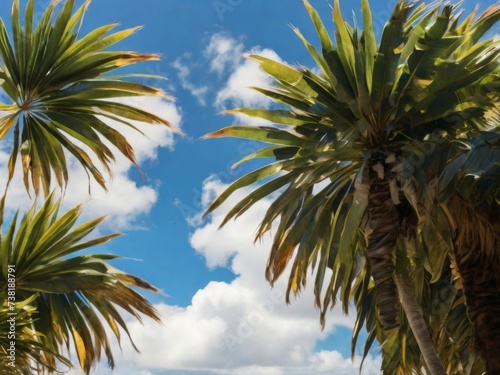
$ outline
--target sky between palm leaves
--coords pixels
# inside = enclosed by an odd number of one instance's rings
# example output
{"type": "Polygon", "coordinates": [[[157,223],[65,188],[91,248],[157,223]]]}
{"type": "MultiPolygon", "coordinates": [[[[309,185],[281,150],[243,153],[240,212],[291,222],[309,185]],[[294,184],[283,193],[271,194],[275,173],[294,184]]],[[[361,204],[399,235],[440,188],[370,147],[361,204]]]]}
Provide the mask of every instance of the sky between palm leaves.
{"type": "MultiPolygon", "coordinates": [[[[166,76],[168,80],[145,79],[147,84],[158,86],[177,97],[176,103],[157,99],[134,99],[136,104],[180,125],[187,135],[181,138],[162,128],[147,128],[148,138],[129,133],[144,173],[143,177],[122,157],[114,169],[115,176],[107,194],[92,182],[92,200],[88,203],[85,215],[92,217],[111,215],[102,231],[121,231],[127,233],[99,250],[141,260],[121,260],[116,265],[124,270],[145,278],[164,291],[163,295],[149,295],[163,317],[163,326],[144,320],[144,326],[131,321],[130,330],[142,354],[138,356],[126,341],[123,345],[123,354],[117,353],[118,375],[181,374],[319,374],[323,373],[358,374],[358,364],[350,362],[350,331],[354,320],[334,310],[329,317],[324,331],[320,330],[318,312],[313,308],[312,290],[307,290],[290,307],[284,304],[285,279],[271,290],[263,277],[269,243],[267,239],[253,246],[253,234],[268,202],[263,201],[238,220],[217,232],[218,225],[238,196],[234,197],[211,217],[202,222],[201,214],[214,196],[222,191],[224,186],[245,172],[245,167],[231,170],[231,164],[252,151],[256,146],[248,141],[228,140],[199,140],[202,135],[232,123],[256,123],[247,119],[219,115],[221,110],[241,106],[267,106],[267,99],[246,87],[266,85],[267,79],[254,63],[243,58],[243,53],[251,51],[289,63],[313,66],[312,61],[291,30],[289,24],[299,27],[304,34],[315,40],[312,26],[300,0],[208,0],[204,1],[158,0],[93,0],[81,32],[116,21],[123,28],[145,24],[144,29],[120,44],[120,49],[162,54],[163,61],[136,66],[144,72],[166,76]]],[[[85,173],[73,166],[65,201],[70,207],[88,198],[85,173]]],[[[395,3],[391,1],[372,1],[375,32],[379,34],[395,3]]],[[[16,180],[9,195],[8,209],[30,206],[21,180],[16,180]]],[[[377,374],[380,362],[375,349],[365,362],[363,374],[377,374]]],[[[327,21],[331,4],[330,0],[309,0],[327,21]]],[[[359,11],[359,1],[341,1],[345,16],[359,11]]],[[[11,1],[0,2],[0,16],[9,24],[11,1]]],[[[0,148],[0,169],[5,172],[9,153],[5,143],[0,148]]],[[[37,0],[36,4],[39,16],[50,0],[37,0]]],[[[469,13],[478,2],[465,0],[463,7],[469,13]]],[[[95,370],[98,375],[110,374],[104,363],[95,370]]],[[[478,3],[483,10],[496,1],[484,0],[478,3]]]]}

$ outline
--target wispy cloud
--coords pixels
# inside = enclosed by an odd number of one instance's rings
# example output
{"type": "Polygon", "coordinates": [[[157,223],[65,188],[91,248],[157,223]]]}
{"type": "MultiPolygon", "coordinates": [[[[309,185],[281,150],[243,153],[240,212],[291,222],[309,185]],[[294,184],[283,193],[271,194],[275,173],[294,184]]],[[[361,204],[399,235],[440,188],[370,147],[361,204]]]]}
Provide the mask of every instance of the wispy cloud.
{"type": "MultiPolygon", "coordinates": [[[[266,87],[270,86],[272,82],[272,78],[260,69],[258,64],[254,61],[242,58],[229,77],[226,84],[218,93],[215,102],[216,107],[223,109],[230,107],[252,107],[254,106],[264,108],[268,107],[271,103],[270,99],[257,91],[252,89],[252,87],[266,87]]],[[[281,62],[283,62],[274,50],[266,49],[254,48],[250,53],[259,55],[281,62]]]]}
{"type": "Polygon", "coordinates": [[[209,62],[210,70],[219,74],[220,76],[223,72],[232,71],[241,62],[243,51],[244,53],[244,47],[243,43],[237,40],[228,34],[223,32],[220,32],[212,35],[208,44],[204,51],[204,55],[209,62]]]}
{"type": "MultiPolygon", "coordinates": [[[[245,48],[242,42],[225,33],[218,33],[211,36],[208,46],[205,50],[205,55],[210,65],[210,70],[216,72],[220,75],[224,73],[226,78],[223,86],[218,89],[214,102],[214,106],[219,110],[224,110],[239,107],[267,107],[272,103],[267,97],[257,91],[252,89],[252,87],[266,87],[270,85],[272,80],[266,73],[261,70],[256,62],[247,58],[251,54],[256,54],[261,55],[279,62],[283,62],[282,60],[274,50],[266,49],[256,46],[245,50],[245,48]]],[[[264,120],[237,115],[235,117],[243,123],[250,125],[265,125],[270,123],[264,120]]]]}
{"type": "Polygon", "coordinates": [[[206,95],[208,91],[208,86],[198,85],[193,84],[190,79],[191,71],[192,67],[191,59],[189,54],[184,54],[184,55],[175,59],[171,66],[175,69],[182,88],[190,92],[191,95],[197,100],[200,105],[205,106],[206,104],[206,95]]]}
{"type": "MultiPolygon", "coordinates": [[[[268,107],[272,104],[270,99],[251,87],[266,87],[271,85],[273,79],[260,69],[258,63],[247,58],[249,54],[258,54],[282,63],[283,61],[274,50],[262,48],[258,46],[246,47],[243,42],[243,38],[237,38],[226,32],[217,32],[210,36],[203,50],[203,58],[199,61],[194,61],[191,55],[187,53],[175,59],[171,66],[176,71],[181,87],[190,92],[196,99],[200,105],[207,106],[209,99],[217,112],[238,107],[268,107]],[[196,83],[202,80],[207,83],[196,83]]],[[[269,121],[238,115],[234,116],[239,122],[249,125],[268,125],[269,121]]]]}

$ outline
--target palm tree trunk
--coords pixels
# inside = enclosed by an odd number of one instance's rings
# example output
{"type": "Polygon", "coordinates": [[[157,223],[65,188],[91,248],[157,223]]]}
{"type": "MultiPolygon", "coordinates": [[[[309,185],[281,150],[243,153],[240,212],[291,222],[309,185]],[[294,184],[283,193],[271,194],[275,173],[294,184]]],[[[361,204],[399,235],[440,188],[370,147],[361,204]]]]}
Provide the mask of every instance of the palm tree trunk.
{"type": "Polygon", "coordinates": [[[370,190],[367,211],[368,215],[367,226],[369,231],[367,251],[372,270],[372,274],[375,284],[376,302],[382,326],[386,330],[397,329],[400,323],[398,318],[400,311],[400,301],[423,356],[426,365],[432,375],[447,375],[438,356],[419,306],[415,298],[413,291],[406,283],[403,277],[395,273],[394,258],[394,252],[400,231],[399,216],[390,192],[389,180],[370,170],[370,190]]]}
{"type": "Polygon", "coordinates": [[[446,375],[443,365],[438,355],[424,319],[420,307],[416,301],[412,288],[406,283],[405,276],[398,273],[395,273],[394,279],[402,306],[404,310],[410,326],[420,349],[427,367],[432,375],[446,375]]]}
{"type": "Polygon", "coordinates": [[[399,327],[398,315],[399,311],[399,304],[396,287],[393,277],[394,271],[394,251],[399,232],[399,222],[397,210],[391,198],[389,183],[386,179],[379,178],[375,171],[370,170],[370,179],[369,184],[370,188],[367,211],[368,215],[367,228],[369,232],[367,247],[367,252],[371,267],[372,276],[375,283],[376,304],[378,309],[381,322],[384,329],[389,330],[399,327]]]}
{"type": "Polygon", "coordinates": [[[474,335],[477,349],[485,362],[488,375],[500,375],[500,229],[500,225],[495,223],[499,223],[499,218],[488,217],[486,213],[479,209],[470,207],[460,199],[455,197],[450,203],[450,207],[455,219],[458,231],[455,243],[455,254],[457,266],[461,278],[466,301],[468,314],[474,326],[474,335]]]}

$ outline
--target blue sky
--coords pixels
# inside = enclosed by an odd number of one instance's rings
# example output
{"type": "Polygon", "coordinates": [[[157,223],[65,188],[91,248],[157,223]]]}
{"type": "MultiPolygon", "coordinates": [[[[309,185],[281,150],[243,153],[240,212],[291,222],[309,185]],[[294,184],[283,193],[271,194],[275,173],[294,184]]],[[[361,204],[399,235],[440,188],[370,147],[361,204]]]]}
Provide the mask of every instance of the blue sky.
{"type": "MultiPolygon", "coordinates": [[[[142,72],[163,75],[169,80],[145,80],[147,84],[159,86],[176,97],[175,103],[152,98],[131,102],[156,113],[181,126],[186,136],[178,137],[161,128],[144,128],[148,138],[127,132],[136,150],[144,174],[142,178],[126,161],[119,158],[108,194],[92,185],[93,199],[87,204],[86,217],[111,215],[101,232],[119,231],[127,234],[100,249],[141,261],[123,260],[116,263],[117,267],[147,279],[163,291],[163,295],[148,295],[163,316],[163,326],[145,320],[143,326],[131,320],[131,333],[143,354],[136,355],[125,340],[122,355],[116,345],[117,374],[194,374],[265,374],[358,374],[358,365],[349,360],[352,319],[333,309],[324,331],[320,329],[318,311],[313,307],[312,291],[307,288],[291,306],[285,306],[283,298],[285,279],[271,289],[263,278],[269,239],[253,245],[253,233],[269,202],[264,200],[238,220],[218,232],[217,227],[234,198],[213,215],[202,221],[201,215],[209,202],[229,183],[246,171],[248,166],[232,170],[231,165],[256,147],[254,143],[237,140],[200,140],[204,134],[232,123],[257,123],[253,120],[220,115],[221,110],[242,106],[268,106],[270,102],[247,87],[269,84],[268,78],[242,55],[250,51],[289,63],[313,66],[312,61],[289,25],[297,26],[312,42],[317,40],[301,0],[94,0],[87,13],[82,32],[117,21],[122,29],[144,24],[143,29],[119,45],[121,49],[162,54],[162,61],[135,66],[142,72]]],[[[74,167],[66,199],[68,206],[88,199],[85,177],[82,171],[74,167]]],[[[378,33],[389,16],[395,1],[372,1],[375,29],[378,33]]],[[[18,180],[12,188],[9,204],[13,209],[27,201],[25,193],[18,180]]],[[[363,374],[377,374],[380,361],[375,348],[365,363],[363,374]]],[[[310,0],[330,27],[330,0],[310,0]]],[[[340,1],[347,19],[352,12],[359,13],[359,1],[340,1]]],[[[10,1],[1,1],[0,16],[7,21],[10,13],[10,1]]],[[[37,9],[40,14],[50,0],[37,0],[37,9]]],[[[99,375],[110,374],[103,363],[94,372],[99,375]]],[[[0,149],[0,167],[5,168],[6,150],[0,149]]],[[[466,0],[464,6],[469,12],[477,2],[466,0]]],[[[495,1],[489,0],[480,2],[482,10],[495,1]]]]}

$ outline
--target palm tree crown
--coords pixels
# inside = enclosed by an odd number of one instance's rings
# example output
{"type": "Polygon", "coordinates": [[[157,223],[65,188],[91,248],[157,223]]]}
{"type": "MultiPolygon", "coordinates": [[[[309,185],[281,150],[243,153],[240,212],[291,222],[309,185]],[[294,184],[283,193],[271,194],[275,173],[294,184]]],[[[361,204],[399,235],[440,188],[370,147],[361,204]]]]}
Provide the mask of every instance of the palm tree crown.
{"type": "MultiPolygon", "coordinates": [[[[363,324],[369,331],[364,356],[376,337],[382,345],[384,374],[423,372],[420,352],[414,348],[417,339],[421,350],[439,362],[436,355],[425,352],[409,316],[408,306],[401,310],[400,301],[416,300],[424,311],[419,314],[429,322],[432,294],[449,286],[447,258],[453,247],[453,231],[449,224],[446,209],[439,201],[438,181],[455,143],[463,143],[498,126],[493,117],[484,115],[496,110],[494,96],[498,87],[500,46],[497,39],[485,41],[481,39],[500,17],[500,5],[491,7],[474,20],[474,13],[461,22],[457,7],[448,4],[428,6],[402,0],[398,1],[377,47],[368,0],[362,0],[363,31],[344,22],[338,0],[334,3],[335,43],[331,40],[319,15],[308,2],[304,2],[322,44],[319,52],[298,30],[294,30],[316,62],[319,74],[305,67],[294,67],[254,55],[249,56],[275,80],[272,88],[254,88],[275,101],[275,108],[240,108],[228,111],[269,120],[277,125],[255,127],[234,125],[209,134],[213,138],[228,136],[256,140],[271,144],[242,159],[272,158],[270,163],[251,172],[231,184],[208,208],[208,212],[215,210],[236,190],[258,182],[263,182],[231,209],[221,225],[242,214],[256,202],[272,193],[278,192],[256,232],[259,239],[278,222],[266,270],[266,277],[273,284],[292,261],[287,293],[296,293],[305,285],[309,268],[315,269],[314,291],[323,323],[328,309],[340,298],[345,313],[353,301],[358,313],[353,335],[353,350],[363,324]],[[412,283],[408,286],[400,275],[411,275],[412,283]],[[333,271],[330,280],[325,280],[327,267],[333,271]],[[404,290],[412,295],[404,299],[404,290]]],[[[465,324],[464,333],[451,345],[444,331],[446,315],[435,317],[431,336],[446,347],[447,358],[441,358],[450,373],[468,368],[453,350],[471,342],[471,324],[465,324]]],[[[464,297],[455,293],[448,296],[452,305],[464,297]]],[[[434,373],[445,373],[440,363],[435,363],[434,373]]],[[[426,356],[426,367],[433,368],[426,356]]]]}
{"type": "Polygon", "coordinates": [[[14,0],[12,10],[12,39],[7,33],[4,22],[0,19],[0,55],[2,62],[0,70],[1,87],[13,103],[0,105],[0,110],[8,113],[0,119],[0,140],[13,128],[14,142],[9,167],[9,180],[13,176],[17,155],[21,155],[25,186],[29,190],[30,180],[37,196],[42,186],[45,195],[49,194],[52,173],[61,187],[68,181],[68,174],[65,150],[75,157],[85,169],[104,188],[105,180],[100,170],[90,156],[94,155],[109,173],[109,165],[115,156],[104,140],[110,143],[135,164],[133,149],[123,135],[103,120],[116,120],[120,125],[135,128],[131,120],[167,126],[173,130],[179,130],[166,120],[133,106],[117,102],[115,98],[150,95],[170,98],[162,90],[122,79],[126,76],[110,76],[109,72],[140,62],[158,60],[159,55],[122,51],[108,51],[107,49],[137,31],[138,27],[111,33],[116,24],[102,26],[79,38],[79,31],[90,0],[86,0],[73,14],[75,0],[66,0],[59,14],[54,14],[58,0],[53,0],[42,15],[37,25],[33,26],[35,0],[28,0],[24,14],[24,26],[21,21],[19,0],[14,0]],[[87,151],[77,144],[84,144],[87,151]]]}
{"type": "MultiPolygon", "coordinates": [[[[8,277],[7,271],[10,265],[15,269],[16,285],[16,301],[25,303],[16,309],[27,314],[25,328],[18,327],[29,340],[18,338],[17,342],[22,343],[28,349],[18,348],[17,351],[25,356],[32,356],[40,366],[53,370],[57,368],[57,359],[61,360],[61,348],[75,348],[81,368],[88,374],[93,366],[100,360],[103,350],[111,367],[115,367],[109,339],[104,327],[105,322],[119,341],[121,336],[120,330],[124,330],[131,340],[127,326],[117,306],[141,321],[141,314],[159,322],[160,318],[153,306],[131,287],[157,292],[156,288],[144,280],[114,268],[107,262],[120,257],[107,254],[74,254],[81,251],[107,242],[118,235],[114,234],[90,239],[86,239],[105,218],[101,218],[77,225],[82,207],[78,206],[61,215],[58,214],[60,203],[51,195],[37,211],[35,204],[19,221],[16,214],[5,234],[0,236],[0,290],[6,293],[8,277]]],[[[28,368],[26,363],[18,363],[21,370],[23,365],[28,368]]],[[[71,363],[63,357],[65,364],[71,363]]]]}

